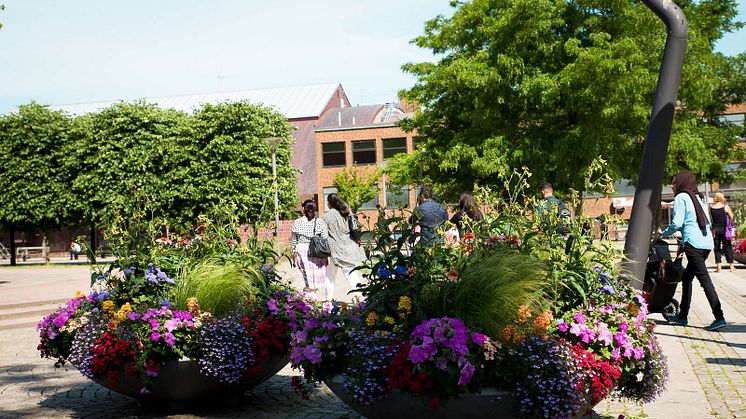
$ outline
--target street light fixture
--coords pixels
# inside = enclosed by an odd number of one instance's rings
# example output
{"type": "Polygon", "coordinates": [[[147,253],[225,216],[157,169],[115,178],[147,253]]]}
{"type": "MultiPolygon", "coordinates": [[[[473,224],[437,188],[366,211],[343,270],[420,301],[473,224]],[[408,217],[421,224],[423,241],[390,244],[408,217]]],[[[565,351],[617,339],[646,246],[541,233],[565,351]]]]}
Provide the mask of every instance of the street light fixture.
{"type": "Polygon", "coordinates": [[[283,137],[268,137],[263,139],[271,151],[272,159],[272,174],[273,178],[274,200],[275,227],[273,233],[276,239],[278,235],[279,225],[279,209],[278,186],[277,178],[276,157],[277,148],[283,140],[283,137]]]}

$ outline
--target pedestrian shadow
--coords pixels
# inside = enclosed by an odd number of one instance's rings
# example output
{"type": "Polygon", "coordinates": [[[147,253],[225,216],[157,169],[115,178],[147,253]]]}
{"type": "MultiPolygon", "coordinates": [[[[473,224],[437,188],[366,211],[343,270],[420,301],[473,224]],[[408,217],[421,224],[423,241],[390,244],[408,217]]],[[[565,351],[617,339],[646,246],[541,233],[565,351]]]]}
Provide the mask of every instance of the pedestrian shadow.
{"type": "MultiPolygon", "coordinates": [[[[722,340],[703,338],[698,337],[694,336],[689,336],[681,334],[671,333],[665,333],[658,330],[654,333],[657,335],[674,337],[687,340],[694,341],[705,342],[722,345],[725,345],[736,348],[746,349],[746,344],[736,343],[722,340]]],[[[726,329],[722,329],[717,332],[722,332],[726,329]]]]}
{"type": "Polygon", "coordinates": [[[711,358],[707,357],[703,359],[708,363],[712,364],[727,365],[731,365],[741,367],[746,367],[746,359],[736,358],[711,358]]]}

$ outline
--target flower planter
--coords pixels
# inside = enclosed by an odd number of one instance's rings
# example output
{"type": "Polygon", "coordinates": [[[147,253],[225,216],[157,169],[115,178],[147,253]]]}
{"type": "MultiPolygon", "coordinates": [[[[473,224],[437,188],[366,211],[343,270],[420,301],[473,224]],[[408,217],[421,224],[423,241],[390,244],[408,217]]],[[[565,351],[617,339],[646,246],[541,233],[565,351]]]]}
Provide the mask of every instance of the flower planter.
{"type": "Polygon", "coordinates": [[[733,255],[735,261],[740,263],[746,265],[746,255],[737,254],[737,253],[733,255]]]}
{"type": "Polygon", "coordinates": [[[154,378],[148,388],[150,393],[146,395],[141,394],[142,384],[139,376],[121,376],[115,388],[108,379],[93,379],[99,384],[114,391],[134,398],[146,403],[170,403],[201,402],[223,400],[240,396],[243,392],[260,384],[273,376],[283,368],[289,361],[286,355],[273,355],[259,363],[260,371],[256,374],[246,374],[237,384],[229,384],[220,382],[214,377],[206,376],[200,372],[200,367],[197,361],[169,361],[162,367],[158,376],[154,378]]]}
{"type": "Polygon", "coordinates": [[[410,418],[483,418],[487,417],[498,418],[516,418],[521,417],[516,409],[515,399],[511,393],[493,388],[483,388],[482,394],[465,394],[456,399],[451,399],[443,405],[437,408],[431,406],[428,399],[398,390],[390,390],[385,397],[368,406],[358,404],[343,386],[341,376],[335,376],[334,378],[325,382],[325,383],[333,393],[358,413],[370,419],[383,418],[387,419],[410,418]]]}
{"type": "MultiPolygon", "coordinates": [[[[385,397],[367,406],[357,403],[349,392],[344,388],[341,375],[324,382],[332,392],[355,411],[369,419],[380,419],[437,418],[471,418],[480,419],[486,417],[504,419],[520,418],[524,419],[531,418],[521,414],[517,409],[518,404],[511,392],[490,387],[483,388],[481,394],[463,394],[457,399],[451,399],[443,405],[436,408],[432,407],[426,398],[398,390],[390,390],[385,397]]],[[[572,418],[576,419],[586,417],[584,414],[595,407],[590,405],[583,412],[572,418]]]]}

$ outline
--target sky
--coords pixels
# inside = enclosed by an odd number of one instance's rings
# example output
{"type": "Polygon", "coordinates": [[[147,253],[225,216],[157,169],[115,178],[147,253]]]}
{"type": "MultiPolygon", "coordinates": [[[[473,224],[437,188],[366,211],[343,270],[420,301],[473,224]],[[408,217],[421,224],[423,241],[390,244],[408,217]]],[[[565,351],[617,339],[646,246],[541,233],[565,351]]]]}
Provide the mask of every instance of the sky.
{"type": "MultiPolygon", "coordinates": [[[[453,12],[448,0],[347,0],[220,0],[138,0],[118,1],[0,0],[7,8],[0,12],[0,33],[0,115],[32,101],[52,105],[255,89],[324,83],[341,83],[353,105],[380,103],[396,100],[398,90],[411,86],[415,79],[401,71],[401,65],[407,62],[434,61],[430,51],[417,48],[409,42],[424,31],[424,22],[440,14],[449,15],[453,12]]],[[[725,37],[718,45],[718,50],[729,56],[746,51],[746,28],[725,37]]],[[[746,0],[738,0],[740,19],[746,21],[746,0]]]]}

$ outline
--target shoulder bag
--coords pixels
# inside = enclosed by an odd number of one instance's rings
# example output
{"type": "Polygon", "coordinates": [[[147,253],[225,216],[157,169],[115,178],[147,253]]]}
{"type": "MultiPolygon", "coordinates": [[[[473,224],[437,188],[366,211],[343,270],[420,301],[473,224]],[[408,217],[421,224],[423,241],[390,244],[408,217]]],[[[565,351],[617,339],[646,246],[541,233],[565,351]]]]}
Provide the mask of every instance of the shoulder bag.
{"type": "Polygon", "coordinates": [[[356,228],[355,223],[354,223],[352,218],[352,214],[351,213],[348,217],[348,223],[350,234],[350,238],[357,243],[360,241],[362,234],[361,230],[358,228],[356,228]]]}
{"type": "Polygon", "coordinates": [[[736,238],[736,229],[732,221],[730,216],[728,214],[728,207],[726,204],[725,209],[725,216],[726,220],[725,227],[725,239],[728,240],[732,240],[736,238]]]}
{"type": "Polygon", "coordinates": [[[316,225],[317,219],[315,219],[314,222],[313,236],[311,237],[309,247],[309,256],[319,258],[327,258],[331,256],[331,253],[329,245],[328,240],[316,234],[316,225]]]}

